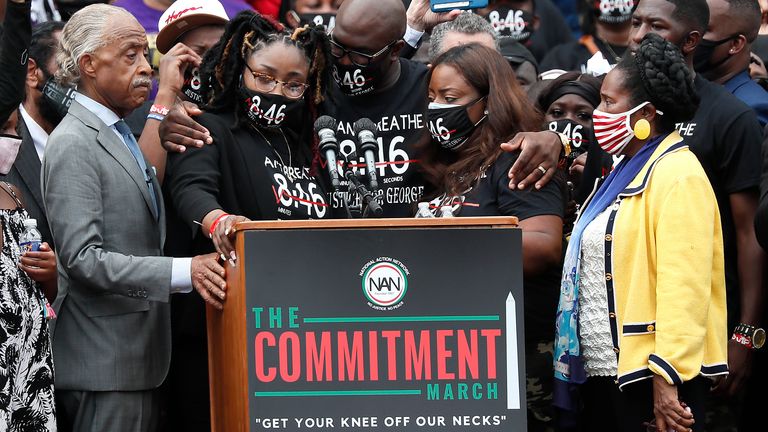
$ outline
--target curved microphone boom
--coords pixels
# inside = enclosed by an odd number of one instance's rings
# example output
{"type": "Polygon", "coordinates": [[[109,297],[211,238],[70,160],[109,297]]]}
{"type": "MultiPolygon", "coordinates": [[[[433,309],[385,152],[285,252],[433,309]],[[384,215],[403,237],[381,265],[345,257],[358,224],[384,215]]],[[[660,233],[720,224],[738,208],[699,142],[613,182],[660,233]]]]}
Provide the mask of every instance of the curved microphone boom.
{"type": "Polygon", "coordinates": [[[361,118],[355,122],[353,126],[354,134],[358,139],[360,151],[363,153],[366,165],[366,170],[369,180],[369,184],[372,192],[375,193],[378,188],[378,184],[375,169],[375,155],[378,149],[378,142],[376,134],[377,128],[375,123],[368,118],[361,118]]]}
{"type": "Polygon", "coordinates": [[[326,115],[318,118],[314,124],[314,129],[318,136],[319,140],[319,151],[325,156],[327,163],[327,167],[330,177],[332,186],[334,190],[338,190],[340,183],[336,156],[339,148],[338,142],[335,135],[335,131],[338,123],[335,119],[326,115]]]}

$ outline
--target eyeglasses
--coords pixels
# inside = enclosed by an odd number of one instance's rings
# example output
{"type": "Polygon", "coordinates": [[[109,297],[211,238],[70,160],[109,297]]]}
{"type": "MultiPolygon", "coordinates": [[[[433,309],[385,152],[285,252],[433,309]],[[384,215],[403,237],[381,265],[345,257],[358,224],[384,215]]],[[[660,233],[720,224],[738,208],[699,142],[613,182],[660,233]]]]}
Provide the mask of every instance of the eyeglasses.
{"type": "Polygon", "coordinates": [[[368,54],[348,49],[334,41],[332,34],[331,33],[330,43],[332,56],[339,59],[346,55],[355,66],[362,67],[366,67],[377,57],[383,54],[398,42],[400,40],[394,40],[379,51],[373,54],[368,54]]]}
{"type": "Polygon", "coordinates": [[[283,95],[292,99],[297,99],[302,97],[309,85],[307,84],[296,81],[290,81],[286,82],[278,80],[270,75],[253,71],[250,66],[246,62],[246,68],[250,71],[255,81],[255,85],[257,90],[267,93],[271,92],[274,90],[278,83],[282,85],[281,90],[283,95]]]}

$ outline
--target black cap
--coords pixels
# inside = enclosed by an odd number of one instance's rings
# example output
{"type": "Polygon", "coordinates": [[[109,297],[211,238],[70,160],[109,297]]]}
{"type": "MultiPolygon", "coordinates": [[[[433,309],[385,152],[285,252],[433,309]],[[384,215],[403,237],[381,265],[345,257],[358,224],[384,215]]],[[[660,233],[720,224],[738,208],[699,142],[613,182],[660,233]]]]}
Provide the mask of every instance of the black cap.
{"type": "Polygon", "coordinates": [[[530,62],[536,70],[537,75],[538,73],[538,64],[532,53],[522,44],[510,37],[501,37],[499,40],[500,52],[505,59],[514,67],[518,66],[525,62],[530,62]]]}

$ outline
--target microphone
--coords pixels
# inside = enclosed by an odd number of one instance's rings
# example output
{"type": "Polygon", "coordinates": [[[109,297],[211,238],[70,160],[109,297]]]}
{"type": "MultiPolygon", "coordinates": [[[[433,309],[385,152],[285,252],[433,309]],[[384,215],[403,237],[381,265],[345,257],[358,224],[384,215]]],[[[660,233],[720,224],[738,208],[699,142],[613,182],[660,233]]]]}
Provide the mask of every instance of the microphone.
{"type": "Polygon", "coordinates": [[[370,187],[374,193],[378,188],[378,184],[375,169],[375,152],[378,148],[378,143],[376,135],[376,124],[368,118],[361,118],[354,123],[353,127],[354,133],[357,137],[360,145],[360,149],[363,153],[366,165],[366,171],[368,175],[370,187]]]}
{"type": "Polygon", "coordinates": [[[314,129],[318,136],[319,140],[319,151],[324,154],[327,162],[327,167],[334,190],[338,190],[340,183],[336,155],[339,148],[338,142],[335,135],[335,130],[337,126],[337,121],[331,117],[326,115],[318,118],[314,124],[314,129]]]}

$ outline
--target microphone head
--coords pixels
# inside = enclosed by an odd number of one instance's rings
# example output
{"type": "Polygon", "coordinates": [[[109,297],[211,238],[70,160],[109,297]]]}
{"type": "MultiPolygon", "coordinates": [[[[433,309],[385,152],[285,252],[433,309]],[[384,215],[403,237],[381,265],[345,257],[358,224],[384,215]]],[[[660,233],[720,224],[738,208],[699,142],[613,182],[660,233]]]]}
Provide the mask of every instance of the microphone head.
{"type": "Polygon", "coordinates": [[[328,129],[335,130],[337,126],[338,122],[333,118],[327,115],[325,115],[318,118],[317,119],[314,124],[314,129],[316,133],[323,129],[328,129]]]}
{"type": "Polygon", "coordinates": [[[376,135],[377,129],[376,125],[373,121],[368,118],[362,118],[358,120],[353,124],[353,129],[355,136],[359,136],[360,132],[365,131],[370,131],[375,137],[376,135]]]}

